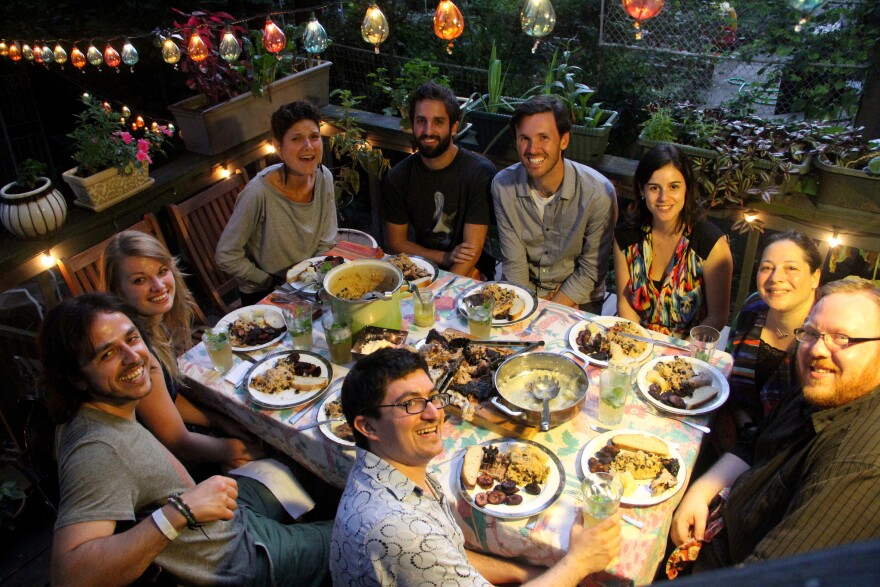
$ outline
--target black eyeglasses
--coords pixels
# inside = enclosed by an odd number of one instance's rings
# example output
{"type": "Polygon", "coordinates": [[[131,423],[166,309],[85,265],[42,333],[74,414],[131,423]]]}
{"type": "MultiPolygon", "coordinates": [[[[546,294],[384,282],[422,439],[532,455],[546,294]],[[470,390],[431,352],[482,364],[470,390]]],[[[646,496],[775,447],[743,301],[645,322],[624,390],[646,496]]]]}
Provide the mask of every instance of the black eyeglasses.
{"type": "Polygon", "coordinates": [[[830,349],[835,350],[844,349],[850,345],[864,342],[880,340],[880,337],[871,337],[867,338],[855,337],[851,337],[845,334],[833,333],[823,333],[808,329],[799,328],[794,330],[795,337],[798,341],[812,344],[816,342],[819,338],[823,338],[826,346],[830,349]]]}
{"type": "Polygon", "coordinates": [[[401,403],[393,404],[378,405],[377,408],[388,407],[400,407],[404,408],[407,414],[416,415],[425,411],[429,402],[437,409],[442,409],[449,405],[451,399],[449,394],[445,393],[439,393],[426,398],[413,398],[401,403]]]}

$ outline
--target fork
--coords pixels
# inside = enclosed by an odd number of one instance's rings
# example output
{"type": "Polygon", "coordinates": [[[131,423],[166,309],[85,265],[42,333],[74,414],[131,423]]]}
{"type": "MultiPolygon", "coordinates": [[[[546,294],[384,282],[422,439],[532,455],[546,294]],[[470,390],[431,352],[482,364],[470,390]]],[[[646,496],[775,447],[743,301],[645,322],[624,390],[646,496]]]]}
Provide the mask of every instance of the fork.
{"type": "Polygon", "coordinates": [[[657,416],[674,420],[694,428],[706,434],[712,433],[709,427],[694,423],[684,419],[664,413],[661,413],[655,406],[645,401],[643,405],[644,405],[647,411],[657,416]]]}
{"type": "Polygon", "coordinates": [[[523,332],[523,334],[529,335],[533,333],[533,328],[543,315],[549,311],[549,308],[545,307],[539,312],[533,320],[529,323],[527,327],[523,332]]]}

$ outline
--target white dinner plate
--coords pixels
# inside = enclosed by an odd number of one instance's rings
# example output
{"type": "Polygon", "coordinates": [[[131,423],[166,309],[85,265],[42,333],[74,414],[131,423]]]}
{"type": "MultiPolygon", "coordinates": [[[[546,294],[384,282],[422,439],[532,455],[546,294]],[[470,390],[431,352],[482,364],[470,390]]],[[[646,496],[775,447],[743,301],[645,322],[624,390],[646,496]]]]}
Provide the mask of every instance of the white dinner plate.
{"type": "MultiPolygon", "coordinates": [[[[423,270],[428,272],[428,276],[411,281],[406,282],[420,287],[426,287],[436,281],[439,274],[439,267],[431,261],[420,256],[408,255],[409,259],[418,267],[423,270]]],[[[387,255],[384,260],[389,261],[398,255],[387,255]]]]}
{"type": "Polygon", "coordinates": [[[706,362],[691,357],[680,355],[658,357],[648,362],[640,369],[637,375],[637,386],[645,400],[663,411],[678,415],[691,416],[711,412],[724,404],[729,395],[729,385],[727,380],[719,370],[706,362]],[[677,357],[681,358],[691,364],[695,374],[708,373],[712,376],[712,386],[719,390],[718,395],[707,404],[691,410],[672,407],[652,397],[648,392],[647,374],[652,370],[657,363],[673,361],[677,357]]]}
{"type": "Polygon", "coordinates": [[[281,359],[293,353],[298,353],[300,361],[320,366],[321,372],[320,376],[327,378],[328,384],[332,379],[332,367],[328,361],[318,354],[308,351],[301,351],[285,350],[265,357],[253,366],[246,375],[244,389],[254,403],[262,407],[272,409],[283,409],[297,406],[307,402],[323,391],[327,386],[311,391],[298,391],[291,389],[272,394],[259,391],[252,386],[252,380],[254,376],[264,373],[271,368],[281,359]]]}
{"type": "Polygon", "coordinates": [[[669,448],[670,456],[676,458],[679,463],[679,470],[677,476],[677,483],[675,487],[669,489],[658,495],[652,495],[650,488],[650,480],[636,480],[638,487],[635,493],[629,496],[624,496],[621,500],[621,504],[636,506],[651,506],[662,502],[676,494],[683,487],[687,472],[685,464],[680,454],[676,448],[658,436],[647,432],[633,429],[619,429],[604,433],[590,440],[585,446],[581,454],[581,470],[585,476],[589,471],[589,459],[594,456],[613,437],[622,434],[637,434],[656,438],[664,443],[669,448]]]}
{"type": "MultiPolygon", "coordinates": [[[[615,316],[597,316],[591,319],[585,319],[572,326],[568,334],[568,342],[570,347],[574,353],[589,363],[602,367],[607,366],[607,361],[602,361],[594,358],[581,351],[577,343],[578,335],[592,322],[608,328],[622,322],[627,322],[633,325],[638,331],[638,335],[648,338],[652,338],[649,332],[638,324],[627,319],[615,316]]],[[[642,353],[630,359],[636,364],[639,364],[651,356],[653,349],[653,343],[646,343],[646,348],[642,353]]]]}
{"type": "MultiPolygon", "coordinates": [[[[241,314],[248,312],[261,312],[265,315],[269,313],[277,314],[280,318],[282,323],[284,323],[283,316],[281,309],[270,305],[259,304],[248,306],[234,310],[217,322],[216,327],[231,326],[241,314]]],[[[272,339],[258,345],[250,346],[232,346],[232,350],[246,352],[257,350],[268,347],[280,341],[285,335],[287,331],[286,325],[280,333],[272,339]]]]}
{"type": "Polygon", "coordinates": [[[493,327],[500,327],[519,322],[529,318],[536,310],[538,306],[537,296],[529,291],[519,286],[509,282],[501,281],[488,281],[478,283],[462,291],[458,296],[456,300],[456,305],[460,313],[467,318],[463,300],[469,296],[480,292],[483,286],[490,284],[495,284],[507,289],[512,290],[525,303],[525,308],[520,317],[514,320],[498,319],[493,319],[493,327]]]}
{"type": "MultiPolygon", "coordinates": [[[[341,378],[332,384],[333,388],[329,391],[321,403],[317,415],[317,420],[324,420],[328,419],[324,408],[331,402],[340,400],[341,388],[344,378],[341,378]]],[[[330,440],[344,446],[355,447],[354,441],[346,440],[336,435],[336,431],[345,421],[338,421],[332,422],[319,426],[320,431],[330,440]]]]}
{"type": "Polygon", "coordinates": [[[542,451],[548,458],[549,474],[540,494],[536,495],[527,494],[521,487],[519,494],[523,496],[523,500],[521,504],[513,506],[509,505],[493,505],[477,506],[474,500],[476,495],[487,490],[477,486],[472,489],[466,488],[461,480],[461,469],[467,448],[462,449],[457,457],[458,465],[453,483],[457,486],[459,495],[470,503],[473,508],[491,516],[507,519],[518,519],[532,516],[543,511],[552,505],[560,496],[565,485],[565,475],[561,462],[549,449],[534,441],[523,439],[497,439],[484,442],[478,446],[485,446],[494,445],[503,453],[507,453],[517,445],[529,444],[542,451]]]}
{"type": "MultiPolygon", "coordinates": [[[[286,275],[287,282],[291,284],[296,290],[306,293],[315,293],[318,288],[318,282],[302,282],[295,279],[298,274],[305,270],[311,265],[324,261],[328,255],[321,255],[304,260],[290,268],[286,275]]],[[[351,261],[343,258],[343,264],[351,261]]]]}

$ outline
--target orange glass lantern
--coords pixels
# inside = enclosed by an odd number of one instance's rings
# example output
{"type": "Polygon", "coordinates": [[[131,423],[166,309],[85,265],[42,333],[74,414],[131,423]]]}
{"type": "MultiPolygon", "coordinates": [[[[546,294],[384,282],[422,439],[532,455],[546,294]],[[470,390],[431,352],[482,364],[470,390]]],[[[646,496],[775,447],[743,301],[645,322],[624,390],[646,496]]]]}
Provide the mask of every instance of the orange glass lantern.
{"type": "Polygon", "coordinates": [[[436,9],[433,19],[434,32],[440,38],[449,41],[447,48],[447,52],[451,55],[453,46],[453,40],[461,36],[464,30],[464,22],[462,14],[458,7],[450,0],[441,0],[436,9]]]}
{"type": "Polygon", "coordinates": [[[198,32],[194,32],[189,41],[187,48],[188,58],[194,62],[203,62],[208,56],[208,50],[206,45],[200,36],[198,32]]]}
{"type": "Polygon", "coordinates": [[[84,68],[87,62],[84,53],[75,46],[73,46],[70,56],[71,63],[78,69],[84,68]]]}
{"type": "Polygon", "coordinates": [[[9,52],[9,47],[6,42],[5,40],[1,41],[0,42],[0,56],[4,57],[8,56],[9,52]]]}
{"type": "Polygon", "coordinates": [[[281,29],[269,18],[267,18],[263,33],[263,43],[266,50],[271,53],[280,53],[286,46],[287,40],[285,35],[281,29]]]}
{"type": "Polygon", "coordinates": [[[13,43],[9,46],[9,50],[8,57],[13,61],[19,61],[22,59],[22,55],[20,46],[17,41],[13,41],[13,43]]]}
{"type": "Polygon", "coordinates": [[[635,20],[634,25],[636,32],[635,37],[637,41],[642,39],[641,22],[657,16],[664,6],[664,0],[622,0],[622,5],[627,14],[635,20]]]}

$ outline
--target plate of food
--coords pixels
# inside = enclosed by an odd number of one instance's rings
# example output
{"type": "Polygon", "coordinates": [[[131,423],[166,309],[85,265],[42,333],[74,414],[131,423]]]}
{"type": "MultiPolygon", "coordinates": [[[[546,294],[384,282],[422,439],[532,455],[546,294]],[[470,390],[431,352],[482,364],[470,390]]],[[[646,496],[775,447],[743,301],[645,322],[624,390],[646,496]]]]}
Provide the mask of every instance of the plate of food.
{"type": "Polygon", "coordinates": [[[413,285],[420,287],[425,287],[432,283],[436,280],[439,273],[439,269],[437,265],[431,261],[422,257],[409,255],[403,253],[396,255],[387,256],[385,260],[401,270],[406,281],[413,285]]]}
{"type": "Polygon", "coordinates": [[[320,355],[307,351],[283,351],[266,356],[251,368],[245,378],[244,389],[254,403],[264,408],[279,409],[294,407],[309,401],[326,388],[332,379],[332,366],[320,355]]]}
{"type": "Polygon", "coordinates": [[[265,348],[278,342],[283,338],[287,330],[281,309],[271,305],[252,305],[234,310],[217,322],[217,327],[228,327],[233,351],[242,351],[246,352],[265,348]]]}
{"type": "Polygon", "coordinates": [[[474,509],[498,518],[515,519],[529,517],[546,509],[558,499],[565,485],[565,474],[559,459],[547,448],[535,442],[523,439],[498,439],[470,447],[462,452],[458,480],[459,495],[470,503],[474,509]]]}
{"type": "Polygon", "coordinates": [[[729,395],[729,384],[721,372],[710,364],[688,356],[663,356],[648,362],[637,373],[637,386],[646,400],[658,408],[670,413],[688,416],[708,413],[723,405],[729,395]]]}
{"type": "Polygon", "coordinates": [[[614,316],[598,316],[591,319],[586,319],[576,324],[569,330],[568,337],[569,346],[579,356],[590,363],[602,367],[606,366],[613,353],[618,353],[622,360],[640,363],[650,357],[653,351],[653,344],[627,337],[622,333],[628,333],[647,338],[651,338],[650,333],[641,326],[627,319],[614,316]]]}
{"type": "Polygon", "coordinates": [[[456,301],[457,309],[463,316],[467,316],[464,305],[464,299],[469,296],[480,293],[493,296],[496,302],[494,310],[493,327],[500,327],[519,322],[526,319],[534,313],[538,306],[537,297],[529,291],[512,283],[500,281],[491,281],[476,284],[460,293],[456,301]]]}
{"type": "Polygon", "coordinates": [[[300,262],[289,269],[286,276],[286,281],[292,285],[295,289],[306,292],[314,293],[322,282],[324,277],[332,268],[349,261],[343,257],[339,256],[316,256],[300,262]]]}
{"type": "Polygon", "coordinates": [[[585,445],[581,455],[581,468],[583,473],[592,472],[613,472],[617,474],[624,486],[624,493],[620,503],[635,506],[651,506],[662,502],[676,494],[683,487],[687,472],[683,459],[675,447],[656,435],[632,429],[621,429],[607,432],[592,439],[585,445]]]}
{"type": "Polygon", "coordinates": [[[330,440],[339,444],[346,446],[355,447],[354,437],[351,429],[345,419],[342,411],[340,399],[341,388],[343,377],[332,385],[333,387],[321,403],[318,413],[318,419],[335,419],[333,421],[319,426],[320,431],[330,440]],[[337,418],[341,418],[341,420],[335,420],[337,418]]]}

